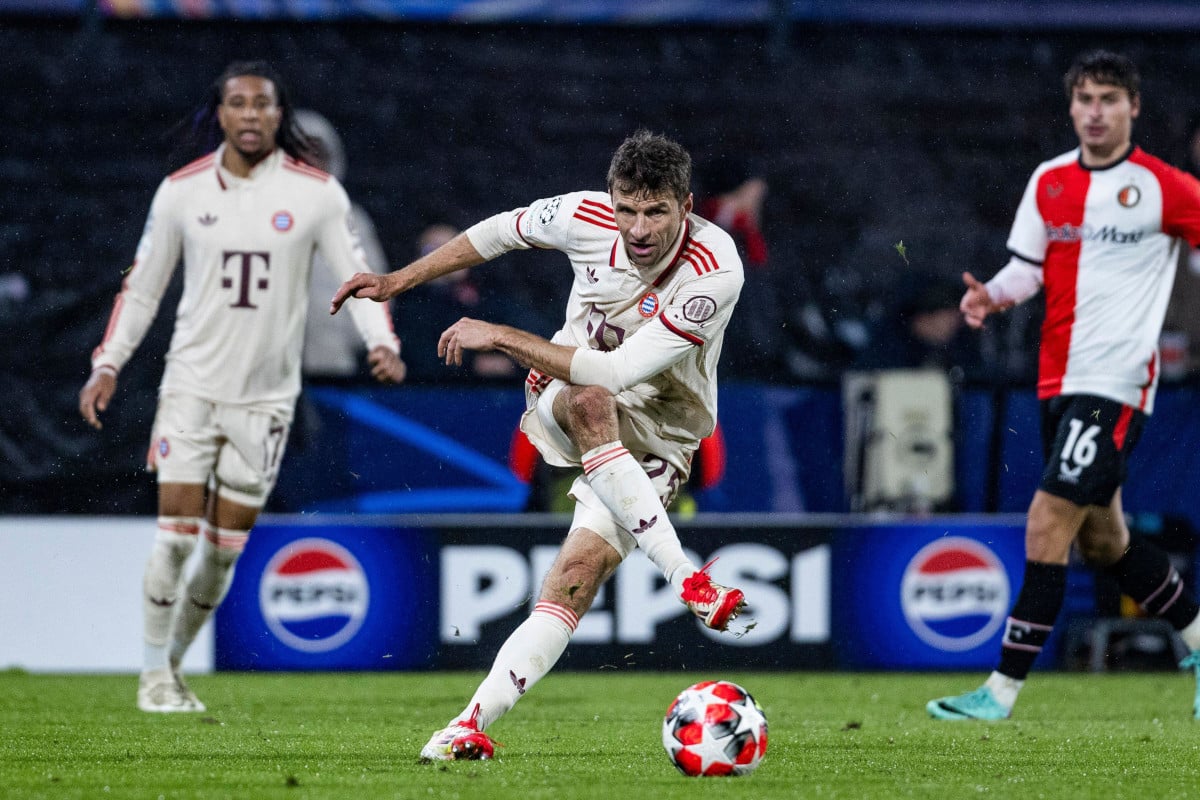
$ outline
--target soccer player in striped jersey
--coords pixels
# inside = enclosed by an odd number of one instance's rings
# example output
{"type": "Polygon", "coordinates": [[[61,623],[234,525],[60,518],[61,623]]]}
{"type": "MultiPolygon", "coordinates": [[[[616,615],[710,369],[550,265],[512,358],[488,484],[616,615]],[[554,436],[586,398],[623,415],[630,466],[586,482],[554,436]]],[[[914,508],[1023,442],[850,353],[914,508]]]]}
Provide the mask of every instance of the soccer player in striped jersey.
{"type": "MultiPolygon", "coordinates": [[[[158,474],[158,529],[144,576],[144,664],[136,702],[146,712],[181,712],[205,710],[179,674],[184,652],[227,591],[236,561],[275,482],[300,386],[301,351],[313,254],[318,250],[342,279],[369,268],[349,219],[350,203],[338,180],[306,163],[307,141],[293,122],[285,88],[273,68],[262,62],[233,63],[218,77],[195,117],[192,140],[214,150],[167,177],[157,189],[134,262],[117,297],[104,338],[92,354],[92,373],[79,395],[80,414],[96,429],[115,393],[118,374],[147,332],[182,255],[184,284],[161,386],[147,466],[158,474]],[[181,594],[182,565],[198,544],[200,557],[181,594]]],[[[352,315],[366,343],[374,377],[385,384],[403,380],[405,370],[386,307],[362,305],[352,315]]]]}
{"type": "Polygon", "coordinates": [[[1088,565],[1107,571],[1144,610],[1168,620],[1191,650],[1180,666],[1193,668],[1198,685],[1192,713],[1200,720],[1200,609],[1164,552],[1142,538],[1132,538],[1124,519],[1120,492],[1130,455],[1153,408],[1159,373],[1157,346],[1181,245],[1200,244],[1200,182],[1143,151],[1132,143],[1132,125],[1140,110],[1139,75],[1133,63],[1122,55],[1099,50],[1080,56],[1065,75],[1065,90],[1079,147],[1038,166],[1025,189],[1009,238],[1010,262],[985,285],[964,272],[967,287],[960,306],[968,324],[978,329],[988,317],[1045,290],[1046,307],[1039,362],[1038,394],[1041,404],[1044,472],[1027,514],[1025,579],[1006,625],[998,666],[977,691],[930,701],[926,709],[935,719],[1007,719],[1035,660],[1050,635],[1064,600],[1068,556],[1074,544],[1088,565]]]}
{"type": "Polygon", "coordinates": [[[460,715],[422,748],[421,757],[432,760],[490,757],[493,744],[484,731],[554,666],[600,587],[632,551],[639,547],[661,571],[680,599],[708,627],[722,631],[745,604],[742,591],[717,584],[685,554],[665,509],[689,473],[691,456],[716,424],[716,370],[725,331],[743,284],[742,266],[732,239],[717,226],[691,213],[690,158],[682,147],[667,138],[639,130],[619,147],[610,163],[606,192],[582,191],[544,199],[478,223],[432,253],[389,275],[357,274],[334,294],[332,311],[354,296],[383,302],[433,278],[488,261],[508,251],[541,247],[566,253],[574,276],[563,327],[549,340],[515,328],[464,317],[441,335],[437,352],[448,364],[460,364],[465,351],[501,351],[530,369],[526,383],[527,407],[520,426],[549,464],[584,468],[570,490],[576,505],[572,526],[543,584],[535,609],[500,649],[492,669],[460,715]]]}

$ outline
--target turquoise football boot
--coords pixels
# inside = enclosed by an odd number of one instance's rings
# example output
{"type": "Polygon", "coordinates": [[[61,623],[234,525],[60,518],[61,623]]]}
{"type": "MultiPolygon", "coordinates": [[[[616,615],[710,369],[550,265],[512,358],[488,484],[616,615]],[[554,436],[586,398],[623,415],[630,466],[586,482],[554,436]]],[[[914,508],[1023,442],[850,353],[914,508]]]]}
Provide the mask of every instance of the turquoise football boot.
{"type": "Polygon", "coordinates": [[[993,721],[1007,719],[1012,712],[996,700],[991,690],[986,686],[982,686],[974,691],[960,695],[940,698],[930,701],[925,708],[932,718],[943,720],[976,720],[993,721]]]}

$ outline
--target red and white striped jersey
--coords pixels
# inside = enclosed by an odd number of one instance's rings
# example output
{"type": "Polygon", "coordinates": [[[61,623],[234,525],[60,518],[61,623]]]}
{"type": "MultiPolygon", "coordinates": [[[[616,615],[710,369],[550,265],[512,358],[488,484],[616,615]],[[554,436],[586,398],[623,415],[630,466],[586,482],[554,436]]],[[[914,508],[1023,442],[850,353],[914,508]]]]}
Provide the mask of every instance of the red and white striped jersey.
{"type": "Polygon", "coordinates": [[[471,241],[485,258],[492,258],[509,249],[554,248],[567,254],[574,273],[564,326],[552,337],[553,343],[608,352],[627,345],[635,348],[660,346],[655,340],[664,328],[672,345],[682,340],[692,345],[691,350],[664,370],[621,393],[618,401],[654,417],[660,428],[658,435],[697,441],[712,433],[717,417],[717,366],[726,329],[743,285],[743,267],[734,242],[720,227],[695,215],[688,216],[675,243],[661,262],[644,269],[630,263],[618,231],[609,194],[590,190],[544,199],[484,221],[485,231],[468,230],[471,241]],[[634,336],[643,329],[655,335],[634,336]]]}
{"type": "Polygon", "coordinates": [[[1181,238],[1200,244],[1200,182],[1135,147],[1126,158],[1105,169],[1088,169],[1081,164],[1079,148],[1042,163],[1032,175],[1017,212],[1007,246],[1015,257],[1041,267],[1046,303],[1039,363],[1038,396],[1043,399],[1062,394],[1094,394],[1152,413],[1159,372],[1157,345],[1174,277],[1181,238]]]}
{"type": "MultiPolygon", "coordinates": [[[[300,365],[313,255],[318,249],[341,281],[369,268],[349,219],[350,201],[337,179],[276,150],[243,180],[220,166],[223,147],[168,176],[157,189],[134,262],[117,297],[103,341],[92,354],[93,368],[122,368],[146,334],[182,254],[184,283],[160,391],[176,391],[218,402],[268,406],[289,418],[300,389],[300,365]]],[[[381,345],[399,351],[386,304],[352,303],[347,305],[369,349],[381,345]]]]}

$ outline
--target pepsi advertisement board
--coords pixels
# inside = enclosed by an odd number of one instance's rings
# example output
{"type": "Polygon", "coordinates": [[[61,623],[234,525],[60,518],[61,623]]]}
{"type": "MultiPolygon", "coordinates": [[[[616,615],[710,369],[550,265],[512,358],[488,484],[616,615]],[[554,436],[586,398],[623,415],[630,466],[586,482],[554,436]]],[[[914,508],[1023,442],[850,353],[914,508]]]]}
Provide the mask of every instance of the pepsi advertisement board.
{"type": "Polygon", "coordinates": [[[1007,616],[1022,582],[1024,559],[1024,526],[984,517],[961,519],[949,518],[859,527],[836,540],[834,555],[835,570],[843,579],[835,582],[833,604],[838,610],[836,648],[839,667],[865,669],[989,669],[996,665],[1007,616]]]}
{"type": "MultiPolygon", "coordinates": [[[[831,515],[708,515],[681,522],[678,528],[686,552],[698,564],[714,559],[713,579],[745,590],[749,606],[724,634],[705,629],[683,606],[657,570],[639,551],[631,555],[601,589],[591,610],[584,615],[559,666],[568,669],[829,669],[976,670],[995,666],[1007,616],[1022,580],[1024,534],[1022,517],[946,517],[888,521],[875,517],[831,515]]],[[[229,595],[216,614],[216,668],[226,670],[363,670],[486,669],[507,637],[530,613],[570,521],[550,515],[419,515],[390,517],[321,515],[262,518],[241,560],[229,595]]],[[[1055,634],[1037,666],[1052,666],[1059,636],[1055,634]]]]}
{"type": "Polygon", "coordinates": [[[239,562],[229,594],[216,613],[216,668],[223,670],[383,670],[424,669],[436,666],[437,644],[436,630],[428,621],[437,615],[437,537],[432,531],[372,525],[277,524],[266,520],[257,525],[239,562]]]}

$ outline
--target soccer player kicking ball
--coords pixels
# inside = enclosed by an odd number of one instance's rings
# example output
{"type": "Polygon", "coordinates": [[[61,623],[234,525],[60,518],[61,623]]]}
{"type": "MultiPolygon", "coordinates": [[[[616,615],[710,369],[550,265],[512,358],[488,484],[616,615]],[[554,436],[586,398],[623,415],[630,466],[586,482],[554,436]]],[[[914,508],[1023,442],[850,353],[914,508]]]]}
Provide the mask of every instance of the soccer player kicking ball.
{"type": "MultiPolygon", "coordinates": [[[[156,192],[134,262],[118,294],[104,338],[92,355],[92,372],[78,399],[81,415],[96,429],[115,393],[117,375],[145,336],[182,254],[185,282],[162,381],[148,461],[158,480],[158,528],[144,577],[144,664],[137,695],[138,708],[148,712],[185,712],[206,710],[179,674],[184,653],[229,588],[235,564],[276,478],[300,386],[301,353],[313,252],[318,249],[341,280],[369,267],[349,222],[350,202],[337,180],[307,164],[308,140],[294,124],[285,89],[274,69],[262,62],[234,62],[217,79],[195,117],[194,142],[213,151],[167,177],[156,192]],[[183,564],[199,545],[198,563],[181,591],[183,564]]],[[[354,308],[354,319],[367,345],[374,378],[387,384],[403,380],[405,369],[386,307],[354,308]]]]}
{"type": "Polygon", "coordinates": [[[1064,599],[1068,556],[1074,542],[1087,563],[1108,572],[1143,609],[1170,621],[1192,652],[1180,665],[1195,670],[1198,685],[1193,714],[1200,720],[1200,609],[1164,553],[1146,540],[1132,539],[1123,517],[1121,489],[1130,455],[1153,408],[1159,372],[1157,346],[1182,238],[1200,245],[1200,183],[1131,144],[1132,124],[1140,109],[1139,78],[1135,65],[1124,56],[1097,50],[1077,58],[1064,80],[1079,147],[1037,167],[1026,188],[1008,242],[1012,260],[985,285],[964,273],[967,288],[960,306],[968,324],[978,329],[987,316],[1032,297],[1044,285],[1046,296],[1038,379],[1045,469],[1027,514],[1025,579],[1006,626],[998,667],[974,692],[929,701],[927,712],[943,720],[1007,719],[1034,661],[1050,635],[1064,599]]]}
{"type": "Polygon", "coordinates": [[[584,468],[569,491],[576,504],[573,522],[531,614],[502,645],[491,670],[461,714],[429,740],[420,756],[435,760],[490,757],[494,745],[484,731],[554,666],[600,587],[636,547],[660,569],[685,605],[709,627],[722,631],[744,606],[743,592],[716,584],[686,556],[665,509],[689,474],[691,456],[716,423],[716,370],[724,334],[743,284],[743,270],[733,241],[718,226],[691,214],[690,157],[678,143],[641,130],[624,141],[612,157],[606,192],[585,191],[562,195],[490,217],[397,273],[354,275],[332,298],[333,313],[350,297],[384,301],[439,276],[476,265],[515,249],[554,248],[567,254],[574,278],[563,327],[549,341],[518,329],[463,317],[440,336],[437,353],[449,364],[460,364],[465,351],[499,351],[530,368],[521,427],[549,464],[584,468]]]}

